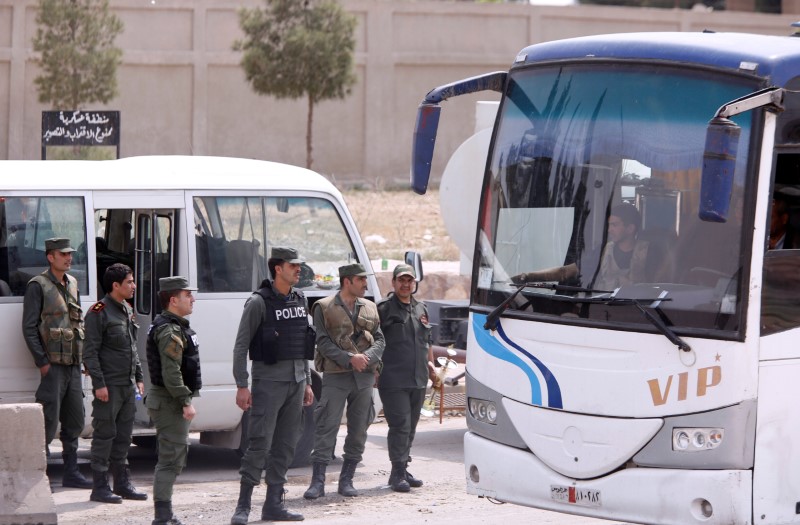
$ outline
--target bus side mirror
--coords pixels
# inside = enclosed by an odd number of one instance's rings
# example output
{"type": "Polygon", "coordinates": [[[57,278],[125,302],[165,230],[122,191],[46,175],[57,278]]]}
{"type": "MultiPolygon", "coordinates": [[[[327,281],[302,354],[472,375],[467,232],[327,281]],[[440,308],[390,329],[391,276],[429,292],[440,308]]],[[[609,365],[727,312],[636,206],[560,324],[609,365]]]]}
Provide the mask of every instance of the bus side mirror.
{"type": "Polygon", "coordinates": [[[415,280],[418,282],[422,281],[424,277],[422,265],[422,258],[420,254],[416,252],[412,251],[407,251],[404,255],[404,262],[409,265],[413,267],[415,272],[416,278],[415,280]]]}
{"type": "Polygon", "coordinates": [[[738,146],[741,129],[737,124],[727,118],[718,116],[711,119],[707,129],[702,172],[700,196],[699,217],[703,221],[723,223],[727,221],[732,191],[738,146]]]}
{"type": "Polygon", "coordinates": [[[421,195],[426,193],[430,175],[434,147],[437,133],[441,107],[437,104],[422,103],[419,107],[415,126],[412,149],[412,161],[411,184],[413,191],[421,195]]]}

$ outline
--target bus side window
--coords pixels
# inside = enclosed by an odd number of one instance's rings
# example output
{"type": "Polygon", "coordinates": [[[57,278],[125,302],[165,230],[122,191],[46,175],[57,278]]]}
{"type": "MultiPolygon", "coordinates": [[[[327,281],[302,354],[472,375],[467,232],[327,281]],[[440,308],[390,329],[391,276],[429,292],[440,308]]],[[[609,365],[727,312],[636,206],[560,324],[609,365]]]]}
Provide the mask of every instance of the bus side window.
{"type": "Polygon", "coordinates": [[[777,155],[775,166],[775,176],[768,220],[763,272],[761,321],[761,334],[765,335],[800,326],[800,303],[796,300],[800,293],[800,153],[782,153],[777,155]]]}

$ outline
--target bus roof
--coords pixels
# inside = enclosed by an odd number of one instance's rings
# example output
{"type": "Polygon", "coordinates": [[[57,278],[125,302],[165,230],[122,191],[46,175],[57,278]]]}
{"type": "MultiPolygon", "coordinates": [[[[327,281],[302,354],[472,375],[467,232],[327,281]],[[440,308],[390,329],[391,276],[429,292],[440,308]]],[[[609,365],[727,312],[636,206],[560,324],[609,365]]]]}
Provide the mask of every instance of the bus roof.
{"type": "Polygon", "coordinates": [[[193,156],[143,156],[104,161],[0,161],[0,189],[5,190],[169,190],[183,189],[204,190],[298,190],[321,191],[338,195],[339,191],[327,179],[312,171],[299,167],[267,161],[233,158],[193,156]]]}
{"type": "Polygon", "coordinates": [[[772,36],[738,33],[705,33],[653,32],[590,36],[549,42],[529,46],[519,53],[515,67],[519,65],[569,59],[610,59],[664,61],[713,67],[750,73],[767,79],[769,85],[782,87],[791,79],[800,74],[800,38],[787,36],[772,36]]]}

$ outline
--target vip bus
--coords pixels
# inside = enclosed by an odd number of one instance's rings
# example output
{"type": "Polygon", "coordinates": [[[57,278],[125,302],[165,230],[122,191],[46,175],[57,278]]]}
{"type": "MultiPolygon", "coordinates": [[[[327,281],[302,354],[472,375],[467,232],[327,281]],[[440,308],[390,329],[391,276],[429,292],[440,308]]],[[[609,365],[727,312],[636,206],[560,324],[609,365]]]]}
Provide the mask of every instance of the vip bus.
{"type": "MultiPolygon", "coordinates": [[[[292,246],[304,257],[299,286],[311,303],[336,291],[338,286],[337,267],[355,261],[370,269],[369,258],[340,192],[326,179],[310,170],[269,162],[228,158],[167,156],[126,158],[112,161],[0,161],[0,323],[4,337],[0,375],[0,403],[32,402],[40,378],[21,334],[23,298],[28,280],[48,268],[43,246],[46,238],[68,237],[76,249],[70,274],[78,278],[83,312],[104,294],[101,278],[106,268],[117,261],[133,268],[137,290],[132,301],[139,329],[138,349],[148,387],[149,379],[145,350],[146,332],[152,319],[161,310],[156,296],[159,277],[184,274],[198,290],[191,322],[200,339],[203,385],[191,431],[200,433],[200,442],[239,449],[245,417],[235,403],[235,385],[232,373],[232,349],[244,302],[268,274],[267,261],[272,246],[292,246]]],[[[155,431],[143,403],[137,403],[135,443],[152,443],[155,431]]],[[[84,377],[87,407],[86,433],[90,432],[91,381],[84,377]]],[[[368,297],[378,298],[379,292],[374,276],[368,278],[368,297]]]]}
{"type": "Polygon", "coordinates": [[[543,43],[522,49],[509,69],[434,88],[420,105],[414,139],[412,182],[418,194],[426,191],[442,100],[487,89],[499,92],[500,102],[483,171],[473,263],[467,355],[468,432],[465,437],[465,473],[468,494],[562,512],[642,523],[778,524],[800,521],[800,329],[800,251],[791,240],[800,227],[800,38],[703,32],[595,36],[543,43]],[[631,232],[638,255],[613,243],[608,221],[621,204],[634,209],[631,232]],[[623,268],[637,266],[614,285],[603,284],[607,258],[623,268]],[[783,235],[783,249],[769,249],[783,235]]]}

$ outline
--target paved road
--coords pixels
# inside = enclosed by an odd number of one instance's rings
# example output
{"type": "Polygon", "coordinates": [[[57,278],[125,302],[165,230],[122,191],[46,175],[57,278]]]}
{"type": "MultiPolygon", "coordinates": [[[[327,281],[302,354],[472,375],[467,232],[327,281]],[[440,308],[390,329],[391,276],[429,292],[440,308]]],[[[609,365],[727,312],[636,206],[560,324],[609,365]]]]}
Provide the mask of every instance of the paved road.
{"type": "MultiPolygon", "coordinates": [[[[440,523],[476,524],[521,523],[561,525],[609,525],[615,522],[559,514],[505,504],[498,504],[466,494],[464,489],[463,440],[466,424],[462,416],[450,416],[439,426],[438,418],[421,420],[414,448],[414,460],[409,470],[425,481],[425,486],[406,494],[393,493],[386,485],[390,468],[386,450],[386,423],[377,423],[372,426],[365,456],[356,474],[355,486],[363,492],[359,498],[342,498],[335,493],[341,459],[337,460],[328,470],[327,496],[313,502],[304,501],[302,494],[310,480],[311,467],[291,469],[286,502],[289,508],[303,513],[310,524],[349,525],[440,523]]],[[[195,439],[190,450],[189,465],[179,479],[173,501],[176,514],[185,525],[229,523],[238,493],[238,458],[234,451],[199,445],[195,439]]],[[[152,502],[124,502],[121,506],[88,502],[89,491],[62,488],[55,483],[53,489],[60,525],[127,524],[143,524],[152,519],[152,502]]],[[[130,455],[133,479],[138,488],[150,493],[155,459],[153,451],[133,446],[130,455]]],[[[263,485],[255,490],[251,522],[257,522],[265,492],[263,485]]],[[[80,454],[83,472],[88,473],[88,441],[82,441],[80,454]]],[[[50,467],[51,479],[60,480],[60,465],[50,467]]]]}

